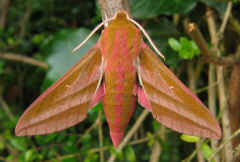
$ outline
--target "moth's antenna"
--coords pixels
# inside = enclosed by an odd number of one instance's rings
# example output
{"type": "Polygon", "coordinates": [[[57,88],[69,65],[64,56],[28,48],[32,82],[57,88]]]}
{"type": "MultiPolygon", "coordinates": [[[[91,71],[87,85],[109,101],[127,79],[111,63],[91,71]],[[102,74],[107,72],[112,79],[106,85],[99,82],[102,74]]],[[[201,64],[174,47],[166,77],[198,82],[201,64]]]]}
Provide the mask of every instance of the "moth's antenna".
{"type": "MultiPolygon", "coordinates": [[[[108,22],[114,19],[115,19],[116,15],[113,17],[105,20],[94,28],[90,34],[85,38],[86,39],[82,41],[78,46],[73,49],[72,53],[74,53],[86,43],[94,33],[100,29],[103,25],[106,27],[108,26],[108,22]]],[[[105,15],[107,19],[107,15],[105,13],[105,15]]]]}
{"type": "Polygon", "coordinates": [[[78,49],[82,47],[82,45],[84,45],[96,31],[100,29],[104,24],[104,22],[101,23],[95,27],[92,31],[85,39],[86,40],[84,40],[77,46],[73,49],[72,53],[75,53],[78,49]]]}
{"type": "MultiPolygon", "coordinates": [[[[105,20],[109,20],[108,19],[106,12],[104,12],[105,20]]],[[[104,25],[106,28],[108,25],[108,21],[103,21],[105,22],[104,25]]]]}
{"type": "Polygon", "coordinates": [[[134,20],[132,19],[127,15],[127,19],[136,25],[143,33],[148,40],[155,51],[156,51],[159,56],[161,56],[165,61],[165,59],[164,55],[160,52],[153,42],[150,37],[142,26],[134,20]]]}

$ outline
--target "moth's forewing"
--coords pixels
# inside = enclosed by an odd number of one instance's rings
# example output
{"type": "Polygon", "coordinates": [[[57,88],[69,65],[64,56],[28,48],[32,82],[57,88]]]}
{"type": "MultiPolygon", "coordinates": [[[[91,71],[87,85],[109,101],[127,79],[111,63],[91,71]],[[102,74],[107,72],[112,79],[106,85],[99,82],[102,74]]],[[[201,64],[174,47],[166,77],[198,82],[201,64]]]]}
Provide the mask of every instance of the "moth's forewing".
{"type": "Polygon", "coordinates": [[[143,44],[141,53],[139,57],[139,74],[143,89],[151,107],[153,116],[155,119],[167,127],[182,133],[190,134],[190,135],[206,137],[218,139],[221,137],[221,130],[216,119],[194,94],[168,69],[152,51],[146,44],[143,44]]]}
{"type": "Polygon", "coordinates": [[[96,91],[97,85],[101,77],[101,71],[102,56],[99,49],[97,45],[96,45],[74,66],[63,76],[49,88],[31,104],[21,117],[17,124],[15,131],[16,135],[20,136],[31,135],[37,135],[50,133],[64,129],[72,126],[80,122],[86,118],[88,110],[93,101],[94,95],[96,91]]]}

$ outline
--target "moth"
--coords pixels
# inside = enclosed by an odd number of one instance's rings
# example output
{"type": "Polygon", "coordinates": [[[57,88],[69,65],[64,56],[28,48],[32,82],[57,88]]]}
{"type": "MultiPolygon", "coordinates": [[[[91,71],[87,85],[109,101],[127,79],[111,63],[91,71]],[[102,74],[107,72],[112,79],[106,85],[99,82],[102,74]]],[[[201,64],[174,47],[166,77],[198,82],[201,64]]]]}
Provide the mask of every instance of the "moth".
{"type": "MultiPolygon", "coordinates": [[[[64,75],[33,102],[23,114],[17,124],[15,131],[17,136],[23,136],[47,134],[65,129],[74,126],[85,119],[90,108],[102,101],[112,141],[115,147],[117,147],[124,135],[124,131],[134,111],[137,102],[152,113],[153,117],[159,122],[165,126],[179,132],[191,135],[206,137],[217,139],[221,138],[221,130],[216,119],[194,94],[166,67],[158,57],[145,43],[142,38],[141,32],[145,32],[140,25],[130,18],[125,11],[118,11],[115,16],[108,21],[108,25],[102,32],[98,41],[87,53],[83,58],[64,75]]],[[[162,56],[160,52],[153,46],[157,53],[162,56]]],[[[152,40],[147,36],[150,41],[152,40]]]]}

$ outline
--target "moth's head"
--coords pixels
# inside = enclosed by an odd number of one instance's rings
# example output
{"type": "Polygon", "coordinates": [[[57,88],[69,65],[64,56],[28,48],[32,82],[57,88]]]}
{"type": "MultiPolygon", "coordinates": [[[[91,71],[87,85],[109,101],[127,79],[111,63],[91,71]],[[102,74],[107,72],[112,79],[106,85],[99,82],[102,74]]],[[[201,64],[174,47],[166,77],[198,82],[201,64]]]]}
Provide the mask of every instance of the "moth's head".
{"type": "Polygon", "coordinates": [[[113,21],[128,21],[129,17],[127,12],[123,10],[119,10],[121,11],[116,12],[114,16],[111,18],[110,23],[113,21]]]}
{"type": "Polygon", "coordinates": [[[123,10],[118,11],[114,16],[114,19],[127,19],[129,17],[127,12],[123,10]]]}

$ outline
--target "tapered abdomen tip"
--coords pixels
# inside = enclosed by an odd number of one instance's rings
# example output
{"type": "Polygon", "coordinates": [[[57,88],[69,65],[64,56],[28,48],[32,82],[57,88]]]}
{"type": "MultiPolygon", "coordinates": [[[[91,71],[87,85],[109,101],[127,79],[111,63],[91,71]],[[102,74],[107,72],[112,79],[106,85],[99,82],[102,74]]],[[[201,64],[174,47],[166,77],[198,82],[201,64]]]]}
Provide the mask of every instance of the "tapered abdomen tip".
{"type": "Polygon", "coordinates": [[[111,139],[115,148],[117,148],[121,141],[124,135],[124,132],[110,132],[111,139]]]}

